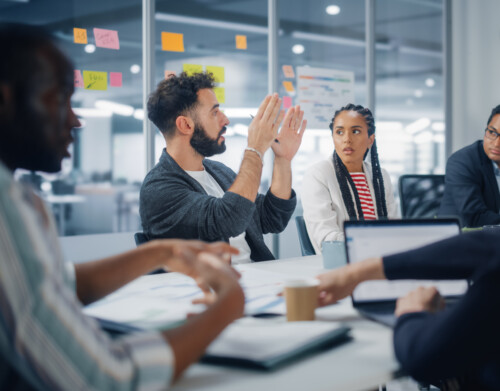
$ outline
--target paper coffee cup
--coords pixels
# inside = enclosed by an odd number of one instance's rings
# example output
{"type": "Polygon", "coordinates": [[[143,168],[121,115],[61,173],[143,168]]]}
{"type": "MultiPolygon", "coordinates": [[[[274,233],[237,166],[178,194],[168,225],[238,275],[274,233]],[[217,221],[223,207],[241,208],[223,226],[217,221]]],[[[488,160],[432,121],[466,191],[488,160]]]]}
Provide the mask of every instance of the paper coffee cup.
{"type": "Polygon", "coordinates": [[[319,281],[314,278],[309,278],[307,279],[297,279],[285,281],[285,288],[284,292],[285,296],[287,312],[287,321],[310,321],[315,319],[315,310],[317,306],[319,281]]]}

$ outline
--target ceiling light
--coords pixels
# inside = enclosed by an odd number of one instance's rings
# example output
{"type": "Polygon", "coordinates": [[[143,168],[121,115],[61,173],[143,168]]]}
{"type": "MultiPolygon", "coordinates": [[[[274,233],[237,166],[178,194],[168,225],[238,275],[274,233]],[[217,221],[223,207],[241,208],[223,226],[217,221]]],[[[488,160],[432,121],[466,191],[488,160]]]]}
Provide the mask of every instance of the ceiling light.
{"type": "Polygon", "coordinates": [[[414,134],[428,128],[431,123],[430,119],[425,117],[423,117],[411,123],[404,128],[407,133],[414,134]]]}
{"type": "Polygon", "coordinates": [[[431,126],[432,130],[436,131],[437,132],[444,132],[445,130],[445,123],[443,122],[433,122],[431,126]]]}
{"type": "Polygon", "coordinates": [[[136,64],[133,64],[130,68],[130,72],[133,74],[138,74],[141,70],[141,69],[140,65],[136,64]]]}
{"type": "Polygon", "coordinates": [[[117,103],[112,101],[102,100],[97,100],[95,103],[95,107],[99,109],[112,111],[110,112],[124,116],[132,116],[134,112],[134,108],[131,106],[117,103]]]}
{"type": "Polygon", "coordinates": [[[108,117],[108,118],[112,116],[112,112],[108,110],[103,110],[95,108],[73,108],[74,113],[84,118],[89,117],[97,118],[102,117],[108,117]]]}
{"type": "Polygon", "coordinates": [[[296,54],[301,54],[305,51],[305,47],[304,46],[300,44],[297,44],[292,47],[292,52],[296,54]]]}
{"type": "Polygon", "coordinates": [[[435,80],[432,78],[427,78],[425,81],[426,86],[429,87],[434,87],[435,85],[435,80]]]}
{"type": "Polygon", "coordinates": [[[144,110],[142,109],[135,109],[134,114],[133,112],[133,117],[138,120],[144,120],[144,110]]]}
{"type": "Polygon", "coordinates": [[[326,13],[330,15],[336,15],[340,13],[340,7],[336,5],[330,5],[326,7],[326,13]]]}
{"type": "Polygon", "coordinates": [[[417,98],[422,98],[423,96],[423,91],[420,89],[418,89],[414,91],[414,96],[417,98]]]}
{"type": "Polygon", "coordinates": [[[96,49],[96,46],[93,44],[87,44],[84,48],[85,52],[88,53],[94,53],[96,49]]]}

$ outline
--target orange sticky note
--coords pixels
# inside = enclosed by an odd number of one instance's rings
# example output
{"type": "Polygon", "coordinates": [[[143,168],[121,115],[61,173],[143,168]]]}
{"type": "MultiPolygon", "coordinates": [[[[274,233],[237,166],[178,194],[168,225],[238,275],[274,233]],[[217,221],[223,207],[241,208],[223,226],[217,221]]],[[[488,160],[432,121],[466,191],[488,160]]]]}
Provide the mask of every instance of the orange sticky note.
{"type": "Polygon", "coordinates": [[[286,109],[290,109],[288,108],[292,107],[292,98],[288,96],[284,96],[283,99],[283,108],[286,109]]]}
{"type": "Polygon", "coordinates": [[[117,30],[111,30],[96,28],[93,29],[96,46],[99,47],[118,50],[120,49],[118,34],[117,30]]]}
{"type": "Polygon", "coordinates": [[[162,46],[162,51],[184,52],[183,34],[181,33],[161,32],[162,46]]]}
{"type": "Polygon", "coordinates": [[[247,48],[247,37],[244,35],[237,35],[235,36],[236,42],[236,48],[242,50],[246,50],[247,48]]]}
{"type": "Polygon", "coordinates": [[[82,44],[86,44],[88,43],[87,34],[87,30],[85,29],[78,28],[74,28],[74,43],[82,44]]]}
{"type": "Polygon", "coordinates": [[[79,70],[74,70],[74,87],[77,88],[84,88],[84,83],[81,71],[79,70]]]}
{"type": "Polygon", "coordinates": [[[165,75],[165,79],[166,79],[171,76],[175,76],[176,74],[176,72],[174,71],[166,70],[164,71],[165,75]]]}
{"type": "Polygon", "coordinates": [[[109,73],[110,81],[110,86],[113,87],[122,87],[122,73],[120,72],[111,72],[109,73]]]}
{"type": "Polygon", "coordinates": [[[223,104],[224,102],[225,104],[225,88],[221,87],[215,87],[213,90],[219,103],[223,104]]]}
{"type": "Polygon", "coordinates": [[[283,69],[284,76],[287,78],[294,78],[295,76],[294,71],[292,66],[288,65],[283,65],[282,69],[283,69]]]}
{"type": "Polygon", "coordinates": [[[294,92],[294,88],[292,82],[288,81],[283,81],[283,85],[286,91],[289,92],[294,92]]]}

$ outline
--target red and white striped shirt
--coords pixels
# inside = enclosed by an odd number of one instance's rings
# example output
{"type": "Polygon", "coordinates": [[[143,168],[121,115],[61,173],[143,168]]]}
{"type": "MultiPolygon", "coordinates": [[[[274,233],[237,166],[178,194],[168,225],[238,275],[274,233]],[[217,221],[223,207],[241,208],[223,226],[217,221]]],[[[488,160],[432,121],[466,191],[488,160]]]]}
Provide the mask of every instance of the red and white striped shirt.
{"type": "Polygon", "coordinates": [[[365,173],[361,172],[356,173],[350,173],[352,179],[354,183],[359,196],[363,213],[365,220],[375,220],[376,217],[373,200],[367,182],[365,173]]]}

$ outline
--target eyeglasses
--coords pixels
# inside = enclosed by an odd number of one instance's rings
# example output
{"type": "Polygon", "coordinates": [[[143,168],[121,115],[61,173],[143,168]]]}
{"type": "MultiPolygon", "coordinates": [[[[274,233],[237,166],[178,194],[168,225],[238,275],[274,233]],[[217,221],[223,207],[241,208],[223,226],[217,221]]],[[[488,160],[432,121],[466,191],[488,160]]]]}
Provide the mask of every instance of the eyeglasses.
{"type": "Polygon", "coordinates": [[[485,131],[485,136],[489,139],[495,142],[500,135],[500,133],[497,132],[488,128],[486,128],[485,131]]]}

